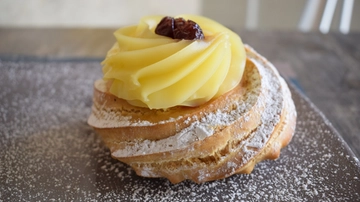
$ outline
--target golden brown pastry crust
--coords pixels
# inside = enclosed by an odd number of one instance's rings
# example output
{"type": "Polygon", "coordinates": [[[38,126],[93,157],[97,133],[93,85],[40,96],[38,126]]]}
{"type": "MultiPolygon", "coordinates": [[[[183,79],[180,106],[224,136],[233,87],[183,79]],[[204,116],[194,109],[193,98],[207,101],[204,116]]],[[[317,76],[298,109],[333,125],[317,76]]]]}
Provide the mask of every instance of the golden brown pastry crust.
{"type": "Polygon", "coordinates": [[[280,154],[280,149],[286,146],[290,141],[295,129],[296,113],[289,89],[274,67],[265,59],[248,46],[246,47],[248,57],[243,78],[237,87],[229,92],[198,107],[174,107],[167,110],[152,110],[145,108],[135,107],[107,92],[108,84],[101,80],[95,82],[92,113],[88,122],[101,136],[105,143],[110,149],[113,157],[130,165],[138,175],[146,177],[166,177],[173,183],[177,183],[189,178],[198,183],[219,179],[238,173],[250,173],[257,162],[267,159],[276,159],[280,154]]]}

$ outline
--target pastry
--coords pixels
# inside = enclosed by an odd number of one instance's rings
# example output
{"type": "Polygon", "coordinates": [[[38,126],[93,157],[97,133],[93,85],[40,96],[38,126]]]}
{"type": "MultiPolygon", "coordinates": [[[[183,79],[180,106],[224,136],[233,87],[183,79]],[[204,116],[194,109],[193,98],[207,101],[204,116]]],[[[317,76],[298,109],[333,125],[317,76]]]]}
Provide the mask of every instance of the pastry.
{"type": "MultiPolygon", "coordinates": [[[[279,157],[281,149],[289,143],[294,133],[296,120],[296,111],[287,85],[274,66],[248,45],[243,46],[239,37],[217,23],[199,16],[181,16],[184,18],[194,20],[202,30],[194,34],[196,39],[188,39],[156,34],[158,27],[165,18],[151,16],[143,19],[138,25],[118,30],[115,34],[118,41],[110,51],[103,63],[104,79],[95,80],[92,111],[87,123],[96,130],[110,150],[112,157],[130,165],[138,175],[146,177],[167,177],[173,184],[189,179],[198,183],[220,179],[239,173],[250,173],[258,162],[267,159],[275,159],[279,157]],[[189,63],[180,59],[195,57],[190,63],[199,70],[205,79],[196,77],[202,85],[183,79],[192,72],[183,70],[187,73],[176,71],[189,63]],[[191,51],[197,53],[177,58],[171,58],[193,45],[191,51]],[[158,87],[157,79],[162,86],[166,83],[175,88],[158,87]],[[136,58],[133,52],[145,54],[144,58],[136,58]],[[145,72],[149,65],[153,67],[155,63],[160,66],[145,72]],[[202,64],[210,64],[210,69],[202,69],[202,64]],[[182,77],[174,79],[173,75],[186,75],[182,77]],[[170,65],[169,69],[163,69],[163,64],[170,65]],[[177,62],[160,63],[170,59],[177,62]],[[205,71],[213,71],[209,76],[205,71]],[[145,69],[140,63],[148,65],[145,69]],[[139,76],[141,70],[145,76],[139,76]],[[196,89],[187,89],[195,85],[196,89]],[[162,51],[162,46],[169,47],[162,51]],[[177,47],[172,49],[168,45],[177,47]]],[[[165,27],[160,33],[169,31],[165,27]]],[[[179,18],[172,18],[173,22],[179,18]]]]}

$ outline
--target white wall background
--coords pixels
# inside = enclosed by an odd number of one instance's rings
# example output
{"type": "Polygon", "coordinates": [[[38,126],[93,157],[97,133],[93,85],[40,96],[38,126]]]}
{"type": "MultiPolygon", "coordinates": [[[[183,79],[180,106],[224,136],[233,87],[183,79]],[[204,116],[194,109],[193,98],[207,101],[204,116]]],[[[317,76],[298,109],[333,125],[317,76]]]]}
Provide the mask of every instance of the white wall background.
{"type": "MultiPolygon", "coordinates": [[[[158,0],[0,0],[0,28],[3,27],[107,27],[116,28],[120,26],[136,23],[142,16],[155,14],[172,15],[172,16],[185,13],[200,14],[212,18],[237,31],[245,28],[246,16],[247,0],[158,0]]],[[[258,29],[275,29],[296,30],[307,0],[260,0],[258,20],[258,29]]],[[[360,0],[355,0],[352,17],[351,26],[351,31],[360,31],[360,0]]],[[[338,30],[340,16],[343,0],[339,0],[337,6],[332,25],[332,30],[338,30]]],[[[317,30],[319,26],[314,26],[312,30],[317,30]]],[[[319,22],[322,13],[319,13],[318,20],[319,22]]],[[[321,0],[324,5],[327,0],[321,0]]]]}
{"type": "Polygon", "coordinates": [[[0,0],[0,26],[25,27],[57,27],[61,26],[70,27],[115,27],[135,23],[144,15],[162,14],[167,15],[175,15],[185,13],[193,13],[198,14],[201,9],[200,0],[183,0],[179,1],[169,0],[0,0]],[[179,2],[184,5],[178,6],[179,2]],[[191,6],[184,6],[186,5],[193,5],[191,6]]]}

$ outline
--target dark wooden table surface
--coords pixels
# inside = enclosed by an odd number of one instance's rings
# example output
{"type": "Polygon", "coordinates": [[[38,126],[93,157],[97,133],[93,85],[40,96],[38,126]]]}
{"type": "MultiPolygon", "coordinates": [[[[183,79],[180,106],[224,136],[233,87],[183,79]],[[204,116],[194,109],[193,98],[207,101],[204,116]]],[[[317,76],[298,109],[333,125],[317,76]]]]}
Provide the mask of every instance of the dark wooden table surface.
{"type": "MultiPolygon", "coordinates": [[[[318,33],[280,32],[252,32],[244,31],[239,33],[245,43],[249,44],[276,65],[283,76],[298,87],[324,114],[338,131],[359,159],[360,156],[360,33],[354,33],[347,35],[333,33],[325,35],[318,33]]],[[[103,58],[115,40],[112,34],[114,29],[30,29],[0,28],[0,57],[12,58],[21,57],[46,57],[59,59],[80,58],[103,58]]]]}

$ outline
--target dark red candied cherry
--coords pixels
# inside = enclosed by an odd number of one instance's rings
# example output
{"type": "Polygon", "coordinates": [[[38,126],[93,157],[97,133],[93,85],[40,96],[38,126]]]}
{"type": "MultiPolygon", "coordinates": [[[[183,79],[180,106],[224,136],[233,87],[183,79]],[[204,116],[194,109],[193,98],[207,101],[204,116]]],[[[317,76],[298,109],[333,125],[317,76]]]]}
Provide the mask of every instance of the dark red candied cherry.
{"type": "Polygon", "coordinates": [[[160,21],[155,30],[155,32],[156,34],[169,37],[174,38],[173,34],[174,26],[174,18],[172,17],[166,16],[160,21]]]}
{"type": "Polygon", "coordinates": [[[182,18],[177,18],[176,20],[175,18],[174,31],[174,38],[176,39],[195,40],[200,39],[204,39],[204,36],[202,31],[199,25],[193,21],[192,20],[188,20],[186,21],[182,18]]]}
{"type": "Polygon", "coordinates": [[[204,36],[202,31],[199,25],[193,21],[191,20],[186,20],[182,18],[176,18],[176,19],[167,16],[163,18],[157,26],[154,33],[164,36],[170,37],[174,39],[180,39],[191,40],[204,39],[204,36]]]}

